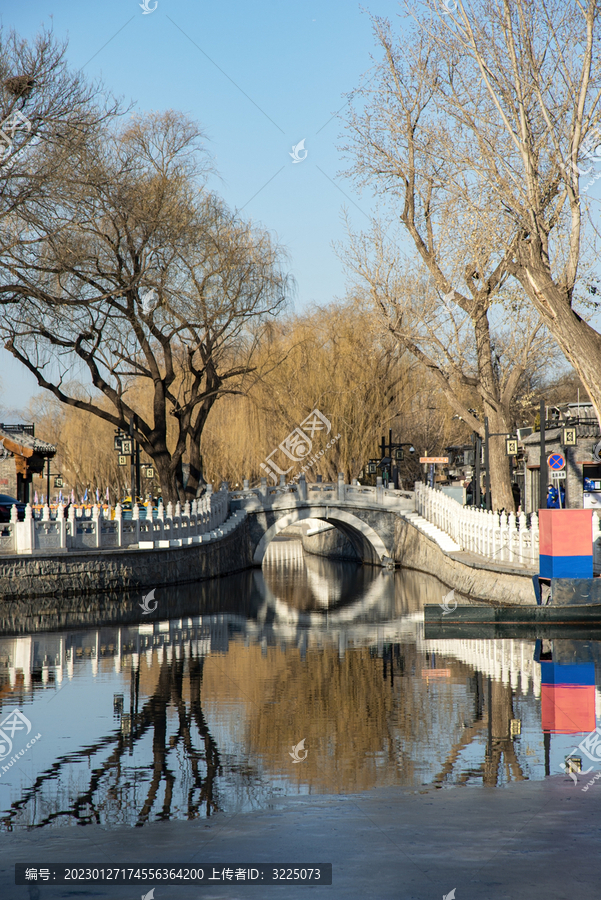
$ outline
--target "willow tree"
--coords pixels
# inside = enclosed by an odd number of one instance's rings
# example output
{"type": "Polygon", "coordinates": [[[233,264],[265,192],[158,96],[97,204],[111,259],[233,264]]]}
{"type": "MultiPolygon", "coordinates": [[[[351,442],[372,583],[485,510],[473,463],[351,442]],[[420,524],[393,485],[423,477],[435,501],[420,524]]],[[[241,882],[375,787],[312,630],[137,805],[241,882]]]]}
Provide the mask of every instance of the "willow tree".
{"type": "Polygon", "coordinates": [[[5,297],[12,301],[0,326],[6,348],[60,401],[127,430],[134,421],[134,436],[155,464],[165,501],[195,497],[199,480],[199,443],[208,412],[222,393],[244,389],[244,379],[252,369],[257,344],[265,318],[276,313],[285,301],[289,281],[282,268],[282,253],[266,232],[253,227],[229,211],[221,199],[206,190],[206,156],[197,127],[179,114],[168,112],[130,120],[123,128],[104,133],[80,147],[73,161],[78,181],[62,182],[53,206],[28,207],[20,219],[20,241],[3,255],[5,297]],[[183,461],[190,459],[190,476],[184,488],[183,461]],[[68,389],[76,378],[80,382],[76,392],[68,389]]]}

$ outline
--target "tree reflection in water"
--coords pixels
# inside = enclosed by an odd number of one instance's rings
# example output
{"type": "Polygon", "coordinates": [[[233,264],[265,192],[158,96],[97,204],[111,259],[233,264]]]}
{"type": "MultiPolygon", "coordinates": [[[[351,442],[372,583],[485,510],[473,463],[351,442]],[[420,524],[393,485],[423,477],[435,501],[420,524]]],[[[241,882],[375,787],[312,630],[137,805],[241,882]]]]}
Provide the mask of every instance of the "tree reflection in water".
{"type": "MultiPolygon", "coordinates": [[[[150,821],[211,816],[218,810],[258,809],[275,793],[354,793],[397,784],[412,788],[473,784],[494,785],[544,775],[550,764],[549,741],[544,745],[540,715],[540,665],[534,661],[534,640],[425,639],[422,603],[440,600],[443,588],[434,578],[408,571],[396,574],[349,565],[344,568],[309,559],[303,572],[267,566],[260,570],[177,595],[171,607],[163,597],[162,616],[150,622],[133,621],[135,597],[121,613],[127,624],[116,624],[117,610],[107,610],[109,625],[96,610],[96,628],[42,631],[0,638],[0,713],[20,705],[40,729],[54,715],[45,708],[65,674],[72,680],[73,700],[64,700],[61,714],[75,752],[63,753],[54,721],[48,723],[55,745],[33,752],[2,781],[0,828],[7,830],[65,824],[144,825],[150,821]],[[118,726],[108,733],[104,722],[110,689],[117,691],[118,726]],[[309,753],[302,765],[291,763],[289,750],[303,738],[309,753]],[[85,728],[96,737],[85,744],[80,735],[85,728]]],[[[571,648],[563,654],[572,661],[581,651],[571,648]]]]}
{"type": "Polygon", "coordinates": [[[189,762],[190,782],[186,791],[186,811],[179,810],[179,817],[193,819],[203,814],[208,816],[218,810],[217,777],[223,773],[219,750],[210,732],[203,712],[201,698],[204,658],[192,655],[169,659],[163,653],[155,689],[143,704],[139,705],[140,668],[131,666],[131,713],[122,715],[119,730],[78,751],[59,756],[50,768],[40,774],[0,821],[5,830],[11,830],[16,824],[43,827],[67,818],[79,824],[102,823],[109,812],[120,811],[133,825],[142,826],[151,818],[162,820],[172,818],[175,780],[174,767],[182,747],[189,762]],[[132,778],[126,761],[152,732],[152,762],[149,768],[151,775],[143,802],[136,803],[133,796],[142,779],[134,772],[132,778]],[[86,761],[91,769],[87,784],[65,803],[61,803],[61,794],[65,787],[63,780],[71,766],[86,761]],[[169,727],[170,706],[177,717],[177,727],[169,727]],[[128,813],[133,804],[138,809],[133,823],[128,813]],[[91,768],[93,758],[106,755],[102,762],[91,768]],[[54,798],[47,796],[50,785],[57,787],[54,798]],[[163,789],[162,803],[158,800],[161,785],[163,789]],[[184,698],[185,687],[189,693],[189,703],[184,698]]]}

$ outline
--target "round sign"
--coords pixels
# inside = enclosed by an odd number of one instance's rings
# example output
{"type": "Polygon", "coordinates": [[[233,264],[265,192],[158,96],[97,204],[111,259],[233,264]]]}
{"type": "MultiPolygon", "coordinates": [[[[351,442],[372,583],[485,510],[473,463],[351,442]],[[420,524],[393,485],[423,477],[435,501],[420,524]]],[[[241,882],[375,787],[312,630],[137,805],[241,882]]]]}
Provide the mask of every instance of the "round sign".
{"type": "Polygon", "coordinates": [[[560,470],[564,468],[566,464],[566,460],[560,453],[555,453],[550,455],[548,459],[548,465],[550,469],[555,471],[560,470]]]}
{"type": "Polygon", "coordinates": [[[599,441],[595,446],[593,449],[593,456],[596,461],[601,463],[601,441],[599,441]]]}

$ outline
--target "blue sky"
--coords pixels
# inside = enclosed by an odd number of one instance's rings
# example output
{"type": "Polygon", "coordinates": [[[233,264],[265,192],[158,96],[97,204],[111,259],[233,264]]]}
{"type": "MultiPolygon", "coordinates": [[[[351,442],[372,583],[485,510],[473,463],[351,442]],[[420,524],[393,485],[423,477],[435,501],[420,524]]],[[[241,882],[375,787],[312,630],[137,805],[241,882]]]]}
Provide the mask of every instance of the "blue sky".
{"type": "MultiPolygon", "coordinates": [[[[33,37],[43,23],[53,25],[56,37],[69,39],[68,60],[72,68],[82,68],[89,77],[101,76],[107,88],[127,102],[134,101],[136,111],[180,109],[201,123],[208,138],[207,145],[220,178],[213,184],[229,204],[272,231],[289,252],[289,269],[297,281],[296,310],[313,303],[324,304],[345,293],[344,269],[332,249],[332,242],[345,239],[341,213],[346,205],[356,225],[366,224],[370,201],[353,193],[351,183],[337,175],[345,164],[337,148],[343,126],[340,118],[332,118],[345,102],[345,93],[357,88],[372,66],[370,55],[374,46],[368,13],[352,0],[289,2],[260,2],[193,3],[188,0],[159,0],[153,13],[144,14],[137,0],[105,0],[96,4],[59,0],[28,0],[9,9],[0,2],[0,17],[4,27],[14,27],[23,37],[33,37]],[[288,153],[304,138],[307,157],[295,165],[288,153]]],[[[0,349],[0,407],[20,407],[38,390],[34,379],[5,351],[0,349]]],[[[369,0],[369,11],[394,19],[403,12],[396,0],[369,0]]]]}

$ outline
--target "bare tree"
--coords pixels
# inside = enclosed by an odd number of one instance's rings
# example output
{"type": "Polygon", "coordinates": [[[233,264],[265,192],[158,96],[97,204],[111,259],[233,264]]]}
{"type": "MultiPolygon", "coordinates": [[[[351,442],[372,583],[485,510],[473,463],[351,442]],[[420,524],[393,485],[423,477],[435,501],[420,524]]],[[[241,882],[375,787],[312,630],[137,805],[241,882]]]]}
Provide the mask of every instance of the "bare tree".
{"type": "MultiPolygon", "coordinates": [[[[30,42],[14,32],[0,29],[0,247],[7,248],[20,240],[23,226],[17,219],[17,213],[24,214],[26,209],[39,208],[56,201],[56,192],[61,180],[68,183],[78,176],[73,169],[72,154],[118,114],[123,111],[119,103],[110,98],[100,84],[87,82],[80,72],[70,72],[65,60],[66,43],[57,42],[50,30],[43,30],[30,42]]],[[[0,302],[6,302],[6,296],[2,296],[0,287],[0,302]]]]}
{"type": "MultiPolygon", "coordinates": [[[[491,261],[499,287],[508,275],[514,277],[585,384],[601,422],[601,336],[590,321],[592,308],[598,310],[590,283],[590,261],[594,256],[596,225],[589,215],[592,200],[587,192],[600,173],[593,174],[601,145],[601,65],[599,61],[599,25],[601,10],[598,0],[457,0],[456,11],[447,11],[435,0],[426,0],[415,16],[416,28],[399,42],[393,40],[386,22],[375,23],[386,58],[385,67],[393,97],[402,92],[407,101],[400,114],[409,129],[414,123],[420,132],[419,153],[436,166],[448,189],[472,219],[477,244],[491,261]],[[412,103],[406,92],[400,57],[418,53],[423,64],[420,88],[412,103]]],[[[368,163],[373,133],[364,129],[363,157],[368,163]]],[[[431,193],[423,193],[426,219],[438,211],[430,205],[431,193]]],[[[384,169],[382,177],[390,183],[391,170],[382,154],[378,155],[384,169]]],[[[472,271],[482,276],[481,262],[474,258],[472,271]]],[[[452,222],[463,236],[464,217],[452,222]]],[[[381,125],[375,110],[375,146],[381,125]]],[[[411,216],[412,179],[410,175],[408,212],[411,216]]],[[[482,277],[470,279],[482,286],[482,277]]],[[[446,292],[449,286],[436,282],[446,292]]]]}
{"type": "Polygon", "coordinates": [[[28,211],[19,243],[4,255],[5,297],[15,301],[0,328],[6,346],[57,399],[126,430],[136,415],[135,436],[155,463],[165,500],[190,499],[196,495],[200,475],[198,446],[207,414],[221,393],[244,388],[264,318],[277,312],[284,301],[289,282],[281,267],[281,252],[266,233],[233,216],[220,199],[202,188],[206,162],[197,128],[182,116],[170,112],[134,119],[118,132],[104,133],[81,148],[74,162],[79,174],[78,182],[63,186],[54,206],[28,211]],[[86,399],[68,390],[75,370],[89,390],[86,399]],[[188,446],[192,473],[184,490],[182,464],[188,446]]]}
{"type": "MultiPolygon", "coordinates": [[[[530,364],[531,353],[540,346],[541,330],[538,316],[524,315],[524,305],[507,284],[514,249],[497,249],[499,230],[507,237],[507,225],[491,203],[487,177],[467,169],[464,159],[455,157],[456,135],[450,130],[448,114],[439,108],[440,59],[435,55],[435,43],[428,35],[408,36],[397,42],[387,21],[374,19],[376,35],[384,56],[374,76],[351,107],[348,124],[351,140],[347,146],[353,160],[350,172],[357,184],[375,187],[404,228],[396,247],[377,223],[370,234],[356,236],[346,257],[361,289],[367,290],[394,336],[434,377],[451,406],[475,432],[484,435],[483,418],[487,417],[492,435],[510,434],[512,422],[510,409],[530,364]],[[495,333],[502,302],[521,320],[514,332],[512,353],[506,354],[504,369],[498,356],[499,338],[495,333]],[[483,415],[476,419],[465,400],[466,388],[473,388],[479,397],[483,415]],[[418,256],[410,277],[401,238],[408,238],[418,256]]],[[[489,448],[493,505],[497,508],[514,509],[508,461],[502,437],[493,437],[489,448]]]]}

